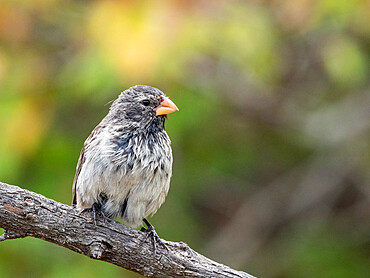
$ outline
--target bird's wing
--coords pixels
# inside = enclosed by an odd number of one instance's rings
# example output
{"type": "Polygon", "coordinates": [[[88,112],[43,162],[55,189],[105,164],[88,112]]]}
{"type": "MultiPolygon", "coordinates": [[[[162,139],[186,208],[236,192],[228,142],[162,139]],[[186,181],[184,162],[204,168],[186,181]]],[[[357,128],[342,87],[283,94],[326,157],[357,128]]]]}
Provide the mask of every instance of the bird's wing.
{"type": "Polygon", "coordinates": [[[84,146],[81,151],[78,162],[76,169],[75,178],[74,176],[73,186],[72,190],[73,198],[72,204],[75,205],[77,204],[76,195],[76,191],[77,181],[82,168],[82,166],[85,160],[85,154],[84,156],[85,150],[85,146],[84,146]]]}
{"type": "Polygon", "coordinates": [[[73,198],[72,203],[75,206],[77,203],[77,198],[76,194],[77,190],[77,181],[79,176],[81,172],[82,167],[85,161],[85,156],[86,146],[90,144],[93,140],[95,140],[97,135],[100,131],[101,130],[101,126],[99,125],[94,129],[86,140],[80,154],[76,169],[75,178],[74,176],[72,191],[73,198]]]}

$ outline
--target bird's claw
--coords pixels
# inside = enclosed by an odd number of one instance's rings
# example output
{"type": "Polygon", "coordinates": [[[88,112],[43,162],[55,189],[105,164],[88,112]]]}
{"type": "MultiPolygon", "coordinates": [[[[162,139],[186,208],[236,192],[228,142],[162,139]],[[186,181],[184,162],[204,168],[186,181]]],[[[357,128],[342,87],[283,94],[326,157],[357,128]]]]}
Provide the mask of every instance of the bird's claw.
{"type": "Polygon", "coordinates": [[[80,211],[79,214],[81,214],[85,212],[92,212],[93,214],[93,219],[95,227],[97,226],[97,221],[96,223],[97,215],[100,214],[102,216],[104,224],[105,223],[107,218],[101,209],[99,209],[97,204],[95,203],[94,203],[91,208],[85,208],[80,211]]]}
{"type": "Polygon", "coordinates": [[[158,242],[162,247],[168,251],[169,251],[168,247],[158,235],[155,230],[154,226],[149,223],[145,218],[144,221],[147,226],[146,230],[143,226],[141,229],[141,231],[146,233],[146,235],[144,241],[146,241],[150,235],[151,239],[152,238],[154,253],[154,257],[156,254],[156,249],[157,247],[156,242],[158,242]]]}

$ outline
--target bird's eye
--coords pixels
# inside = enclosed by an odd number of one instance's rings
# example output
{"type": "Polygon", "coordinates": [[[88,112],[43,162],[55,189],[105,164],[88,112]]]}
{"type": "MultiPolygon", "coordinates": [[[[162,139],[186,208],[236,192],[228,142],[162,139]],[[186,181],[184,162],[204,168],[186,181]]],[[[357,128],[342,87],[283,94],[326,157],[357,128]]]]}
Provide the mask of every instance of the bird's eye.
{"type": "Polygon", "coordinates": [[[150,103],[150,101],[146,99],[142,101],[142,104],[146,106],[148,106],[150,103]]]}

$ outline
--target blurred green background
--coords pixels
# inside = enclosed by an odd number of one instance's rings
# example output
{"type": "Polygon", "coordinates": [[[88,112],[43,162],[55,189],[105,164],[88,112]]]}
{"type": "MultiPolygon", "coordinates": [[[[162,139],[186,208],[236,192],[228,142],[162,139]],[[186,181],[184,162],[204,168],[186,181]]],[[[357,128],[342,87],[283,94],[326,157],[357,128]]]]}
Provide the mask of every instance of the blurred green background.
{"type": "MultiPolygon", "coordinates": [[[[332,0],[199,1],[59,1],[52,0],[3,1],[0,5],[0,180],[31,190],[66,204],[71,204],[71,188],[78,157],[85,139],[107,112],[111,101],[122,91],[135,84],[153,85],[164,91],[179,106],[180,112],[169,115],[166,128],[172,140],[174,156],[174,171],[169,194],[165,203],[151,220],[160,236],[167,240],[186,242],[197,251],[215,260],[261,277],[369,277],[370,199],[369,177],[370,159],[370,97],[369,82],[370,40],[369,1],[332,0]]],[[[58,246],[32,238],[0,242],[0,277],[140,277],[133,273],[109,264],[93,260],[58,246]]]]}

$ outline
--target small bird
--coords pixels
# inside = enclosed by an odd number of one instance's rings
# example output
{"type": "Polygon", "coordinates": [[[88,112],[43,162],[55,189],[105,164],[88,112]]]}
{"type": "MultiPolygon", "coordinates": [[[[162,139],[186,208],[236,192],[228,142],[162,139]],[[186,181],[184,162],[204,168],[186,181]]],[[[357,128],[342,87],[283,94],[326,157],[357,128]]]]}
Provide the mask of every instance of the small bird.
{"type": "Polygon", "coordinates": [[[164,202],[169,189],[172,172],[172,163],[173,159],[170,140],[165,130],[164,125],[167,115],[178,110],[176,106],[163,92],[156,88],[143,85],[136,85],[121,93],[111,106],[108,114],[95,128],[85,142],[80,154],[73,183],[73,204],[80,212],[87,211],[93,211],[94,221],[96,226],[96,216],[98,212],[105,217],[112,218],[119,217],[123,219],[126,225],[133,227],[139,226],[144,221],[148,228],[141,229],[152,234],[155,249],[155,241],[159,239],[153,226],[147,221],[147,217],[154,214],[164,202]]]}

